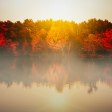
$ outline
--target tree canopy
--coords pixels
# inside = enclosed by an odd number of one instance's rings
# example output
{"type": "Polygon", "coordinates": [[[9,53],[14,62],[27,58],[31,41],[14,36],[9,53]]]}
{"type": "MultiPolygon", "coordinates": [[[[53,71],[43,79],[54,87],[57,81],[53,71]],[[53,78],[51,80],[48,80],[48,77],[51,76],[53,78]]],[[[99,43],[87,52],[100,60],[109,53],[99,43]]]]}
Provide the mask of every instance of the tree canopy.
{"type": "Polygon", "coordinates": [[[76,22],[72,21],[67,21],[59,20],[55,21],[51,19],[52,20],[39,20],[34,22],[32,19],[27,19],[23,21],[25,22],[16,21],[18,22],[4,21],[0,21],[0,52],[2,52],[0,55],[7,53],[8,54],[16,56],[25,55],[38,55],[38,53],[47,52],[63,52],[67,53],[74,52],[74,53],[78,52],[78,54],[83,54],[87,55],[91,54],[94,55],[101,54],[103,55],[107,53],[111,54],[112,52],[112,23],[107,20],[98,20],[94,18],[87,21],[82,22],[78,24],[76,22]]]}

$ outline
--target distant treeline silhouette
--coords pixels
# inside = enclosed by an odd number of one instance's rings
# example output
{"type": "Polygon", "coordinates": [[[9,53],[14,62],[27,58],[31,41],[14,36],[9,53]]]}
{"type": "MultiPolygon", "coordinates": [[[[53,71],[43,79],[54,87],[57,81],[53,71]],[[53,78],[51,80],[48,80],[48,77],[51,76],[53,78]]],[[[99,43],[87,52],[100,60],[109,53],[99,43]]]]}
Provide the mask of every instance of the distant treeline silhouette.
{"type": "Polygon", "coordinates": [[[23,22],[17,21],[18,22],[4,21],[0,21],[0,55],[4,55],[23,56],[30,56],[37,55],[40,53],[48,53],[50,52],[61,53],[64,55],[72,53],[77,54],[81,56],[103,56],[106,54],[112,55],[112,23],[107,20],[98,20],[94,18],[80,23],[79,24],[73,21],[67,21],[59,20],[55,21],[51,19],[49,20],[39,20],[35,22],[31,19],[27,19],[23,22]]]}

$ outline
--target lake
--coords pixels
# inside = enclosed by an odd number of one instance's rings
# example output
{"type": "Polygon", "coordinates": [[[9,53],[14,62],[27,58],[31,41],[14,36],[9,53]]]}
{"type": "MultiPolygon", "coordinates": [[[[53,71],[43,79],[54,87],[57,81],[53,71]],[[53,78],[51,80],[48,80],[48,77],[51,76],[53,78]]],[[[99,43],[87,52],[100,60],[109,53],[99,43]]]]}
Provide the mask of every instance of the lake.
{"type": "Polygon", "coordinates": [[[43,56],[33,57],[1,57],[0,60],[0,112],[112,112],[112,63],[111,59],[90,59],[86,60],[80,59],[74,56],[69,57],[61,57],[61,58],[56,55],[48,55],[44,57],[43,56]]]}

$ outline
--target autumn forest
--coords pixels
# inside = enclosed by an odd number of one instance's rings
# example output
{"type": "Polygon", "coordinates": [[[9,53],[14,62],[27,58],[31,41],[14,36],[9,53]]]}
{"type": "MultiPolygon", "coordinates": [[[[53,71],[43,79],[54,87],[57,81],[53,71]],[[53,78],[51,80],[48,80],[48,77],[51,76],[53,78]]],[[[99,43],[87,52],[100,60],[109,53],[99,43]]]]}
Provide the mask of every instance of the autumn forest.
{"type": "Polygon", "coordinates": [[[80,23],[77,23],[73,21],[67,21],[59,20],[55,21],[51,19],[49,20],[39,20],[35,22],[31,19],[27,19],[22,22],[18,21],[17,22],[5,21],[0,21],[0,55],[5,56],[3,55],[10,56],[35,56],[42,53],[56,53],[64,55],[71,54],[75,54],[81,57],[99,57],[112,56],[112,23],[107,20],[98,20],[94,18],[80,23]]]}

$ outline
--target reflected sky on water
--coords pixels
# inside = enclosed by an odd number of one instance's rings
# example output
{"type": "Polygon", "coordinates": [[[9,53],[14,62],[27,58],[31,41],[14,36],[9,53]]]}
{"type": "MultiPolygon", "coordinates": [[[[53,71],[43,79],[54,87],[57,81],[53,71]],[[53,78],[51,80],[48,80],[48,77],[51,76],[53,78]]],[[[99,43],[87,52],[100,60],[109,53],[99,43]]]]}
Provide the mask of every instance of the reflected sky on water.
{"type": "Polygon", "coordinates": [[[79,59],[74,56],[69,57],[62,57],[55,55],[51,55],[50,53],[50,55],[34,57],[4,57],[0,58],[0,112],[112,112],[112,64],[111,59],[97,59],[83,60],[79,59]]]}

